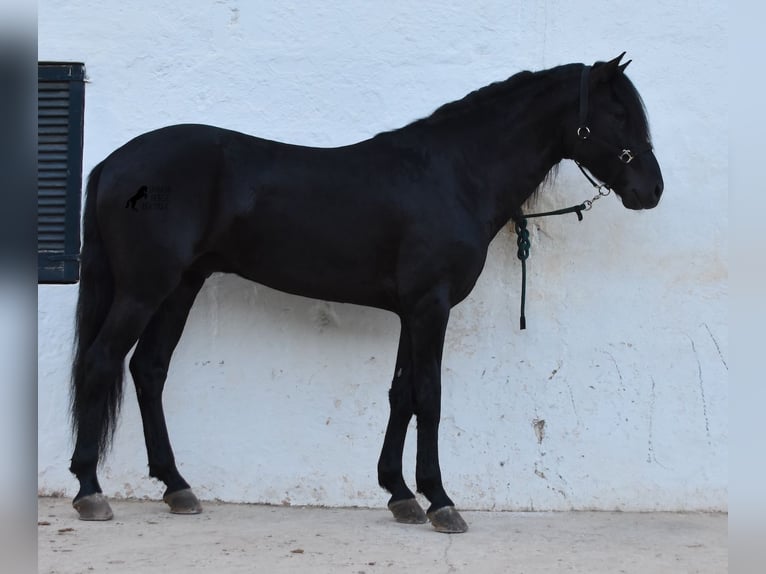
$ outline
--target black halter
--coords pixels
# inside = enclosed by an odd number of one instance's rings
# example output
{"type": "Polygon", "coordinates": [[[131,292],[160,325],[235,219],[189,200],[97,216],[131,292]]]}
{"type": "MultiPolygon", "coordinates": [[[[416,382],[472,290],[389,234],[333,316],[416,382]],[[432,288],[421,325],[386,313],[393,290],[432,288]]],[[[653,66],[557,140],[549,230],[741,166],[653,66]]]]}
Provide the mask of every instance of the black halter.
{"type": "MultiPolygon", "coordinates": [[[[580,81],[579,120],[576,132],[578,142],[583,143],[588,142],[597,144],[605,148],[616,151],[616,157],[624,166],[632,162],[637,156],[652,150],[652,146],[648,144],[635,152],[629,148],[617,146],[597,136],[593,136],[588,125],[589,95],[589,81],[591,66],[584,65],[582,71],[580,81]]],[[[578,160],[574,160],[580,170],[593,186],[599,189],[603,187],[609,190],[612,188],[612,181],[602,183],[598,185],[595,178],[590,175],[578,160]]]]}

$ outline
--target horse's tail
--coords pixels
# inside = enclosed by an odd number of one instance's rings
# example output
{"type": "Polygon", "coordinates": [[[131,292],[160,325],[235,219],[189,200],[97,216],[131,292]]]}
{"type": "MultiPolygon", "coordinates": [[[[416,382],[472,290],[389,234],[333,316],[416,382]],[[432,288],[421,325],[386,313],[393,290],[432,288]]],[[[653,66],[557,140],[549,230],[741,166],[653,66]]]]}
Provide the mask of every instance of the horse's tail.
{"type": "Polygon", "coordinates": [[[87,184],[83,222],[83,244],[81,250],[79,292],[76,310],[74,347],[74,358],[71,381],[71,415],[72,429],[77,437],[87,424],[88,431],[97,433],[99,454],[106,450],[113,436],[122,398],[124,370],[122,365],[108,380],[99,380],[97,384],[106,386],[99,392],[88,388],[87,367],[87,354],[103,325],[114,298],[114,280],[96,216],[97,194],[99,180],[103,166],[103,161],[91,171],[87,184]]]}

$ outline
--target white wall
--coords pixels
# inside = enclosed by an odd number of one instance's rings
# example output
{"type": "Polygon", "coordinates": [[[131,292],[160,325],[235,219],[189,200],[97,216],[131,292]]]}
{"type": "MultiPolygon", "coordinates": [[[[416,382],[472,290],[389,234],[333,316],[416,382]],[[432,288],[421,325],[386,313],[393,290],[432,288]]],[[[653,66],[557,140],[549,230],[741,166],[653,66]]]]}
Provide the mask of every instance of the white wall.
{"type": "MultiPolygon", "coordinates": [[[[614,197],[601,201],[579,224],[573,216],[536,222],[529,265],[527,331],[518,331],[519,268],[512,233],[502,232],[492,244],[485,271],[471,296],[451,315],[444,360],[441,456],[446,487],[461,508],[532,509],[725,509],[727,505],[728,433],[727,212],[726,7],[715,1],[697,2],[691,11],[683,3],[443,1],[367,3],[142,0],[133,2],[39,1],[39,59],[85,61],[89,80],[86,92],[84,171],[131,137],[160,126],[188,121],[209,123],[283,141],[320,146],[351,143],[427,115],[439,105],[521,70],[608,59],[625,50],[634,61],[627,71],[645,99],[667,191],[658,209],[629,213],[614,197]],[[542,440],[535,434],[535,420],[546,420],[542,440]]],[[[385,312],[288,296],[232,276],[213,276],[201,292],[173,361],[165,397],[167,417],[180,469],[202,498],[269,503],[382,506],[388,497],[377,485],[375,469],[387,417],[387,399],[398,333],[397,318],[385,312]]],[[[39,287],[39,492],[75,495],[76,481],[67,470],[72,447],[66,413],[75,286],[39,287]]],[[[136,397],[130,384],[115,445],[100,474],[109,496],[159,497],[164,487],[148,478],[136,397]]],[[[591,196],[593,190],[569,163],[535,206],[540,209],[569,206],[591,196]]],[[[414,487],[414,422],[405,455],[406,476],[414,487]]]]}

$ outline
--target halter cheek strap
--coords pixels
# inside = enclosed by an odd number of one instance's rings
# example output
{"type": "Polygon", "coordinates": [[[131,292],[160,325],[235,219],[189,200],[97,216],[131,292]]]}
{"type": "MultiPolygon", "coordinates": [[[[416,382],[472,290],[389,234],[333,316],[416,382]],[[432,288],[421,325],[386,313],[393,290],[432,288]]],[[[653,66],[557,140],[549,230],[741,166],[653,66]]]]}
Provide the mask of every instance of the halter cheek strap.
{"type": "MultiPolygon", "coordinates": [[[[617,159],[624,165],[631,163],[637,156],[652,150],[650,143],[635,151],[628,148],[622,148],[599,137],[592,136],[588,123],[589,99],[589,82],[591,66],[584,65],[581,74],[580,85],[578,125],[576,131],[577,141],[582,143],[587,142],[595,143],[609,150],[614,150],[617,159]]],[[[594,187],[611,189],[613,181],[619,171],[618,167],[610,180],[601,184],[596,183],[595,178],[588,174],[585,168],[578,160],[574,160],[580,170],[594,187]]]]}
{"type": "Polygon", "coordinates": [[[589,90],[589,79],[591,66],[584,65],[581,73],[580,84],[579,111],[579,121],[577,131],[577,135],[582,139],[586,139],[590,133],[587,123],[589,90]]]}

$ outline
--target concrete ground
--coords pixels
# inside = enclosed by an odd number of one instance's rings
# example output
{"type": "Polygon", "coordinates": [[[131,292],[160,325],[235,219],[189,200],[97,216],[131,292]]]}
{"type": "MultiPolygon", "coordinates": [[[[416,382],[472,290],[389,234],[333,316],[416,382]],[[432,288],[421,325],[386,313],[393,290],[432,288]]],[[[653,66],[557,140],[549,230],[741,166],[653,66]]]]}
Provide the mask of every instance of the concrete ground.
{"type": "Polygon", "coordinates": [[[393,521],[388,510],[307,508],[228,504],[207,502],[203,513],[195,516],[170,515],[161,501],[110,501],[116,517],[111,522],[79,522],[69,499],[40,498],[38,502],[38,567],[40,573],[115,573],[168,574],[194,572],[219,573],[335,573],[366,574],[410,572],[427,573],[468,572],[472,574],[581,572],[586,573],[722,573],[728,571],[728,518],[725,514],[573,512],[556,513],[462,512],[469,525],[468,533],[453,535],[435,533],[428,525],[402,525],[393,521]]]}

